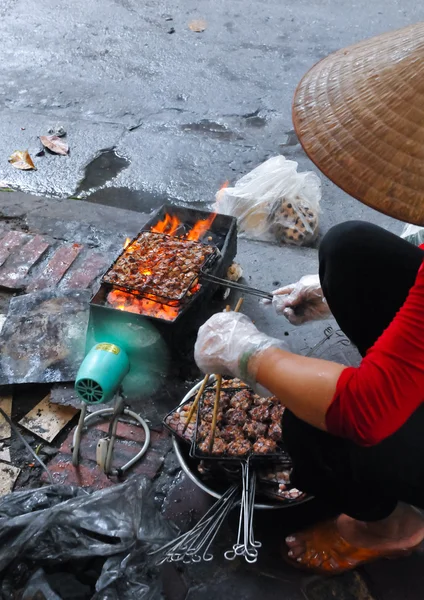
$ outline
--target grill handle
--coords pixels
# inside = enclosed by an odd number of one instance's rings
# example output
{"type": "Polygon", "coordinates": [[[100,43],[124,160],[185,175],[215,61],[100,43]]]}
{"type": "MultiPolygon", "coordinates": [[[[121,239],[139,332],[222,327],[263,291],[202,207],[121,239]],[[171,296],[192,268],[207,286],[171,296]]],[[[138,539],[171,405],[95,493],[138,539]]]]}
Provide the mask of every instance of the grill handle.
{"type": "Polygon", "coordinates": [[[211,283],[214,283],[222,286],[231,288],[247,294],[248,294],[271,300],[273,299],[273,295],[271,293],[267,292],[248,286],[209,274],[201,270],[200,278],[211,283]]]}

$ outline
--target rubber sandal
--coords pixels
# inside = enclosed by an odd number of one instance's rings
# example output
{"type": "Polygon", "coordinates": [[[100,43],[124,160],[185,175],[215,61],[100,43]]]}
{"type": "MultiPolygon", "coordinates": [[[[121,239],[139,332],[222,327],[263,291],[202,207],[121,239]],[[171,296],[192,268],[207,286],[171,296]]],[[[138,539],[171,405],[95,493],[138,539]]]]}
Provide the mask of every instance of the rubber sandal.
{"type": "Polygon", "coordinates": [[[337,528],[336,520],[331,520],[319,524],[298,534],[306,546],[306,550],[298,559],[288,556],[289,548],[285,543],[282,554],[283,559],[293,567],[313,572],[322,575],[336,575],[355,568],[359,566],[382,558],[393,559],[410,555],[418,546],[405,550],[377,550],[366,548],[359,548],[352,545],[341,536],[337,528]]]}

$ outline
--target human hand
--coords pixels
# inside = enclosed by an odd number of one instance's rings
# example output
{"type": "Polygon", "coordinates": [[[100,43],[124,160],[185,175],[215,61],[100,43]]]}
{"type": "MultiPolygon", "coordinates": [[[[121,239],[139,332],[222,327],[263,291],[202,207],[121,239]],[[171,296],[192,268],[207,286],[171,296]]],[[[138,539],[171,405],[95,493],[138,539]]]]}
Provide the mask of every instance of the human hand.
{"type": "Polygon", "coordinates": [[[331,317],[331,312],[323,294],[320,282],[318,275],[306,275],[297,282],[278,289],[272,292],[274,297],[272,303],[277,313],[284,315],[292,325],[299,325],[312,320],[325,319],[331,317]]]}
{"type": "Polygon", "coordinates": [[[256,374],[253,361],[250,360],[252,356],[270,347],[286,348],[284,342],[261,333],[247,316],[239,313],[231,312],[224,312],[213,315],[199,330],[194,353],[196,363],[203,372],[227,375],[238,377],[254,386],[256,379],[256,374]]]}

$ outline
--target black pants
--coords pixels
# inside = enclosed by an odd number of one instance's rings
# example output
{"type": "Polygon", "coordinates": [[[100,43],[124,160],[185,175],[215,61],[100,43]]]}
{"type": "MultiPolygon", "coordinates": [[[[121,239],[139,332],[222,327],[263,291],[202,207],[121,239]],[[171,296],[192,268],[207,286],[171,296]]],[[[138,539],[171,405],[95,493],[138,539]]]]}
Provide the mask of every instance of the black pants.
{"type": "MultiPolygon", "coordinates": [[[[362,447],[317,429],[295,417],[290,411],[284,411],[283,434],[294,463],[293,482],[299,489],[325,499],[330,507],[360,520],[373,521],[387,517],[394,509],[399,500],[424,508],[424,403],[397,432],[377,445],[370,447],[362,447]]],[[[424,258],[424,251],[379,227],[362,222],[354,221],[335,226],[324,238],[319,249],[320,275],[323,292],[340,327],[363,355],[389,324],[406,299],[409,290],[414,283],[418,269],[424,258]]]]}

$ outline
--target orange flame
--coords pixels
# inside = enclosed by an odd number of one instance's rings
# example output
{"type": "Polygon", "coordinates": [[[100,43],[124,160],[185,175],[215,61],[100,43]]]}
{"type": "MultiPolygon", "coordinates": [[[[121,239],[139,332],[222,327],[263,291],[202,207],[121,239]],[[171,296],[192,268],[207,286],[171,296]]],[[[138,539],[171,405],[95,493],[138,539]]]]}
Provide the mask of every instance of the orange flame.
{"type": "Polygon", "coordinates": [[[190,231],[186,236],[188,240],[195,241],[201,239],[205,233],[209,230],[216,217],[216,213],[212,213],[209,217],[203,220],[200,220],[195,223],[193,227],[190,231]]]}
{"type": "Polygon", "coordinates": [[[165,233],[169,235],[174,235],[178,229],[182,222],[177,217],[166,214],[164,219],[151,228],[151,231],[159,233],[165,233]]]}
{"type": "MultiPolygon", "coordinates": [[[[176,302],[174,306],[166,305],[158,301],[158,297],[151,295],[146,297],[142,297],[116,289],[112,289],[107,296],[107,302],[116,309],[129,312],[170,321],[175,320],[179,313],[181,308],[176,302]]],[[[196,241],[200,240],[212,225],[216,217],[216,213],[211,213],[207,218],[198,220],[187,234],[179,236],[180,238],[192,241],[196,241]]],[[[179,217],[166,214],[163,220],[159,222],[151,228],[151,232],[164,233],[168,235],[175,235],[182,224],[179,217]]],[[[126,238],[124,248],[128,253],[132,254],[136,246],[131,246],[131,238],[126,238]]],[[[187,296],[192,296],[200,289],[201,285],[196,281],[187,296]]],[[[144,269],[141,274],[148,276],[153,274],[150,269],[144,269]]],[[[221,189],[229,185],[225,182],[221,189]]]]}

